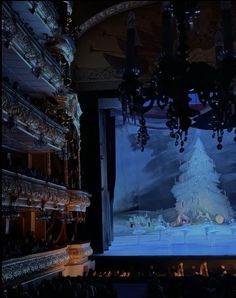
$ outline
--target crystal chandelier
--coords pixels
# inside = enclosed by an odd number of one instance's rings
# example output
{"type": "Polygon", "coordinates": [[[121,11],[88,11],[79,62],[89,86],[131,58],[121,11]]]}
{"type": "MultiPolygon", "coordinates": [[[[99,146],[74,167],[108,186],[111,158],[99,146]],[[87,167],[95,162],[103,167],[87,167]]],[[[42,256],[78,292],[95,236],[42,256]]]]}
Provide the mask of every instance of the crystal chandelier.
{"type": "MultiPolygon", "coordinates": [[[[216,62],[214,67],[204,62],[196,62],[190,63],[188,58],[187,31],[197,22],[200,11],[197,1],[163,1],[162,18],[163,43],[162,47],[162,51],[159,57],[157,65],[145,89],[143,83],[139,81],[139,76],[140,72],[135,61],[136,53],[135,39],[137,35],[135,24],[135,17],[133,13],[129,14],[128,19],[127,42],[127,62],[123,80],[119,87],[120,98],[121,102],[124,122],[128,119],[138,118],[140,126],[137,136],[137,142],[142,152],[149,138],[144,117],[145,113],[151,109],[155,103],[161,110],[166,109],[166,113],[167,119],[166,124],[170,131],[170,136],[175,139],[175,145],[180,147],[179,151],[184,152],[184,144],[187,140],[189,127],[195,127],[192,119],[201,113],[191,107],[191,100],[190,93],[197,94],[201,104],[209,106],[210,110],[210,119],[209,127],[212,131],[212,137],[217,139],[218,144],[217,149],[221,150],[224,130],[236,132],[236,57],[233,49],[232,34],[232,28],[230,12],[230,1],[221,1],[222,23],[222,32],[217,32],[219,38],[215,40],[216,62]],[[176,30],[178,37],[178,47],[175,54],[173,50],[173,42],[171,24],[171,19],[174,15],[176,22],[176,30]],[[219,41],[220,35],[221,43],[219,41]]],[[[235,135],[233,140],[236,141],[235,135]]]]}

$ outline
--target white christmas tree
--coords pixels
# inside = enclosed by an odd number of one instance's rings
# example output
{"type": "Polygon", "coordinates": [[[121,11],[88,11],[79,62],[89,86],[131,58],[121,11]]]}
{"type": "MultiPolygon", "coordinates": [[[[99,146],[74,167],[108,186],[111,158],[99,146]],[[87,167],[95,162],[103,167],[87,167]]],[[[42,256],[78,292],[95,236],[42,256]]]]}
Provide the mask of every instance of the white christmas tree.
{"type": "Polygon", "coordinates": [[[225,192],[223,193],[218,187],[220,175],[215,170],[215,166],[213,161],[207,154],[199,137],[194,145],[194,149],[190,160],[184,163],[180,166],[180,170],[182,173],[179,177],[179,181],[175,184],[171,190],[176,199],[176,208],[178,215],[186,215],[190,218],[192,222],[197,222],[200,216],[203,215],[210,220],[215,220],[217,216],[221,216],[225,222],[229,222],[234,217],[234,212],[227,197],[225,192]]]}

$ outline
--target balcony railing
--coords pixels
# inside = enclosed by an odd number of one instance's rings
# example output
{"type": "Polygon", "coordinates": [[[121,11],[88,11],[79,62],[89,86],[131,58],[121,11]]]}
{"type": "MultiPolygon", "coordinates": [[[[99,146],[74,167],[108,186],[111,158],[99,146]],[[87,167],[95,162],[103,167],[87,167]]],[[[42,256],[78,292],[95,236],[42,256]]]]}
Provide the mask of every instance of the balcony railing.
{"type": "Polygon", "coordinates": [[[7,170],[2,169],[2,205],[13,205],[19,207],[27,207],[43,209],[62,210],[68,205],[69,201],[69,196],[66,187],[49,182],[39,179],[27,176],[19,173],[15,173],[7,170]]]}
{"type": "Polygon", "coordinates": [[[52,1],[28,1],[29,3],[31,13],[34,14],[38,15],[44,24],[49,28],[53,35],[57,33],[58,33],[59,29],[58,20],[59,20],[59,16],[56,10],[52,1]]]}
{"type": "Polygon", "coordinates": [[[54,58],[41,46],[34,36],[33,32],[24,24],[20,18],[7,3],[5,0],[2,5],[2,38],[5,46],[10,47],[30,66],[34,75],[38,78],[40,77],[44,80],[50,85],[57,91],[62,90],[64,86],[63,81],[61,68],[54,58]]]}
{"type": "Polygon", "coordinates": [[[29,279],[35,275],[39,273],[44,272],[63,271],[65,265],[69,259],[69,255],[67,251],[67,247],[59,249],[30,255],[24,257],[16,258],[2,262],[2,283],[7,284],[16,280],[29,279]],[[61,270],[58,269],[61,268],[61,270]]]}
{"type": "Polygon", "coordinates": [[[20,95],[15,91],[14,91],[4,83],[2,83],[2,114],[3,120],[8,121],[10,116],[14,118],[14,122],[18,129],[27,134],[32,136],[36,140],[42,139],[53,149],[58,150],[62,149],[66,142],[66,136],[68,129],[58,124],[52,120],[34,106],[32,105],[20,95]]]}
{"type": "Polygon", "coordinates": [[[83,275],[85,270],[81,271],[81,266],[86,265],[87,268],[89,264],[88,257],[93,254],[93,250],[91,247],[89,242],[84,242],[84,243],[68,245],[67,247],[62,248],[45,252],[38,253],[18,258],[7,260],[2,262],[2,283],[6,285],[12,283],[18,283],[24,280],[25,281],[32,279],[35,276],[41,273],[48,273],[57,272],[61,271],[64,276],[74,276],[83,275]]]}
{"type": "Polygon", "coordinates": [[[2,205],[5,206],[28,207],[33,208],[53,210],[59,210],[63,211],[67,209],[69,211],[73,211],[86,212],[86,208],[90,206],[90,199],[91,195],[86,192],[79,190],[70,190],[63,186],[46,181],[19,173],[13,172],[8,170],[2,169],[2,205]]]}

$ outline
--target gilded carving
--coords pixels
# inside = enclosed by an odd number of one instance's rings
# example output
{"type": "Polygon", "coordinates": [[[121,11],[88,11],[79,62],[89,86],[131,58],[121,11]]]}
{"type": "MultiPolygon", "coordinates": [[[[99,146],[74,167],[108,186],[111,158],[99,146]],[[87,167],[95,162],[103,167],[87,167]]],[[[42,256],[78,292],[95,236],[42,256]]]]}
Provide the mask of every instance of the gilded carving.
{"type": "Polygon", "coordinates": [[[85,211],[87,207],[91,206],[90,205],[90,199],[88,199],[92,196],[86,192],[85,192],[78,190],[68,190],[69,195],[70,199],[70,202],[68,206],[68,209],[72,211],[85,211]]]}
{"type": "Polygon", "coordinates": [[[3,205],[9,205],[13,204],[17,207],[19,203],[25,205],[25,207],[29,207],[28,200],[30,200],[30,206],[37,208],[42,208],[42,202],[44,202],[44,209],[50,208],[51,209],[55,208],[55,202],[56,204],[56,208],[64,210],[69,203],[69,199],[68,192],[66,187],[54,184],[48,182],[18,174],[6,170],[2,170],[2,191],[3,205]],[[60,204],[60,208],[58,207],[60,204]]]}
{"type": "Polygon", "coordinates": [[[82,111],[80,107],[80,105],[78,101],[77,94],[73,93],[69,93],[68,95],[67,93],[66,109],[68,114],[72,119],[74,125],[76,129],[78,136],[80,136],[80,116],[82,115],[82,111]]]}
{"type": "Polygon", "coordinates": [[[53,4],[51,1],[29,1],[29,2],[31,5],[31,12],[37,14],[46,25],[51,30],[52,34],[56,34],[58,31],[58,16],[53,4]]]}
{"type": "Polygon", "coordinates": [[[32,207],[39,208],[52,209],[63,210],[67,207],[69,211],[81,211],[85,212],[86,208],[90,206],[90,199],[91,195],[85,192],[78,190],[69,190],[65,187],[41,180],[29,177],[24,175],[11,172],[3,169],[2,172],[2,201],[3,205],[10,205],[14,204],[14,206],[23,205],[26,207],[32,207]]]}
{"type": "Polygon", "coordinates": [[[90,245],[90,243],[84,243],[82,244],[77,244],[71,245],[67,247],[67,252],[69,256],[69,263],[68,261],[67,265],[73,265],[78,264],[85,259],[86,259],[93,254],[93,250],[90,245]]]}
{"type": "Polygon", "coordinates": [[[29,255],[25,257],[4,261],[2,263],[2,279],[3,283],[7,283],[12,281],[17,278],[23,278],[29,274],[33,275],[39,272],[47,271],[51,269],[55,266],[62,266],[69,260],[69,256],[65,248],[63,248],[58,250],[49,252],[40,253],[33,255],[29,255]]]}
{"type": "Polygon", "coordinates": [[[65,60],[70,66],[73,61],[74,57],[74,54],[76,50],[74,42],[68,35],[62,35],[62,36],[54,38],[49,39],[45,44],[48,49],[48,50],[57,55],[59,55],[58,54],[63,56],[65,60]]]}
{"type": "Polygon", "coordinates": [[[78,38],[83,35],[86,31],[99,23],[103,21],[107,18],[119,13],[132,9],[152,4],[159,1],[126,1],[114,5],[106,9],[92,17],[85,22],[79,27],[80,31],[78,34],[78,38]]]}
{"type": "MultiPolygon", "coordinates": [[[[32,39],[32,35],[30,32],[26,33],[28,30],[26,26],[19,20],[15,21],[14,14],[6,11],[10,9],[6,3],[3,7],[3,14],[2,23],[3,39],[5,42],[6,46],[10,46],[24,58],[30,65],[32,69],[33,74],[37,77],[42,77],[50,83],[56,90],[63,89],[63,80],[61,72],[59,65],[55,65],[57,61],[50,63],[45,59],[47,55],[46,51],[42,53],[41,47],[36,40],[32,39]]],[[[52,61],[51,57],[47,58],[52,61]]]]}
{"type": "Polygon", "coordinates": [[[3,84],[2,95],[2,110],[9,115],[13,115],[15,119],[18,126],[21,126],[21,128],[31,132],[35,137],[39,138],[42,133],[44,137],[48,144],[51,144],[59,149],[63,148],[66,141],[66,134],[68,130],[56,123],[52,120],[48,118],[44,114],[42,117],[42,113],[25,100],[18,94],[14,92],[4,85],[3,84]]]}
{"type": "Polygon", "coordinates": [[[95,81],[99,80],[100,81],[108,80],[120,79],[121,81],[123,74],[123,69],[116,69],[109,66],[110,67],[100,68],[89,68],[83,67],[85,68],[80,67],[79,69],[76,69],[76,76],[78,81],[95,81]]]}
{"type": "Polygon", "coordinates": [[[11,42],[15,36],[17,32],[17,28],[15,19],[8,14],[7,15],[6,11],[2,10],[2,37],[4,41],[4,45],[7,47],[9,47],[11,43],[11,42]]]}

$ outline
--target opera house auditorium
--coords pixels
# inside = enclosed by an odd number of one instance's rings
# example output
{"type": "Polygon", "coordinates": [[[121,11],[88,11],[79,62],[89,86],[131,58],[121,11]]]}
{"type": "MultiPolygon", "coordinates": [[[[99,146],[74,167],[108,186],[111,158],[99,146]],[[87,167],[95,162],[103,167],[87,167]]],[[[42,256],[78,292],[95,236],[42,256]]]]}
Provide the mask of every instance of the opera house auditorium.
{"type": "Polygon", "coordinates": [[[74,1],[2,1],[2,143],[1,148],[2,182],[1,226],[2,236],[2,297],[7,298],[132,298],[236,298],[236,23],[236,1],[74,1]]]}

